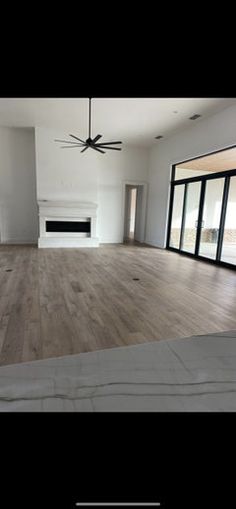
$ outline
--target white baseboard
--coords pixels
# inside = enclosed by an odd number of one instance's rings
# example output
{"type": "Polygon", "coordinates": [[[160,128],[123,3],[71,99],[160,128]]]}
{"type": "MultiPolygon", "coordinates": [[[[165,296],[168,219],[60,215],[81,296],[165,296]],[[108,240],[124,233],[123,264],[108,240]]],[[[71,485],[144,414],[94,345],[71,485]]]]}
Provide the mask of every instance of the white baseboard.
{"type": "Polygon", "coordinates": [[[37,244],[37,238],[32,239],[26,238],[28,239],[20,238],[22,239],[16,238],[10,238],[6,239],[1,239],[1,241],[0,245],[9,244],[14,244],[18,245],[25,244],[37,244]]]}

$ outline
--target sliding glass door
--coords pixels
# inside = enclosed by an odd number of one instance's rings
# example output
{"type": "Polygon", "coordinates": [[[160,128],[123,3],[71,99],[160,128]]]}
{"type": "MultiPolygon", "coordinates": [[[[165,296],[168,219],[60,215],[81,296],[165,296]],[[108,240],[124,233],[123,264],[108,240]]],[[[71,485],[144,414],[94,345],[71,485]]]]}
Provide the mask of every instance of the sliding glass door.
{"type": "Polygon", "coordinates": [[[172,225],[170,239],[170,246],[177,249],[179,248],[180,243],[181,227],[182,223],[183,207],[185,190],[185,186],[183,185],[178,185],[180,186],[176,186],[173,199],[172,225]]]}
{"type": "Polygon", "coordinates": [[[167,248],[193,256],[214,261],[220,264],[236,266],[236,170],[229,170],[229,171],[174,181],[172,183],[168,232],[167,248]]]}
{"type": "Polygon", "coordinates": [[[180,248],[182,250],[189,253],[195,253],[198,223],[199,211],[200,198],[201,186],[201,182],[186,183],[185,205],[183,217],[182,230],[182,240],[180,248]]]}
{"type": "Polygon", "coordinates": [[[219,235],[220,223],[222,207],[222,201],[223,195],[225,178],[220,178],[218,179],[212,179],[206,181],[205,197],[203,207],[203,217],[201,227],[199,254],[201,256],[212,259],[216,259],[219,235]]]}
{"type": "Polygon", "coordinates": [[[225,221],[221,259],[224,262],[236,265],[236,176],[230,177],[229,190],[227,204],[225,221]]]}

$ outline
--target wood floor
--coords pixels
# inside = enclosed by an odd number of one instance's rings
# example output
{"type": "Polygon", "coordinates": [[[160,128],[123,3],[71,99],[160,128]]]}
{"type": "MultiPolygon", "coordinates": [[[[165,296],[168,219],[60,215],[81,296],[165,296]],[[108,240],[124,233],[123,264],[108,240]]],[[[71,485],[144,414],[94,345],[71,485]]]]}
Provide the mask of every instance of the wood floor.
{"type": "Polygon", "coordinates": [[[149,247],[129,245],[104,245],[99,248],[81,249],[38,249],[34,246],[0,246],[0,365],[9,364],[107,348],[134,344],[156,340],[187,336],[231,329],[236,329],[236,272],[201,262],[170,252],[149,247]]]}

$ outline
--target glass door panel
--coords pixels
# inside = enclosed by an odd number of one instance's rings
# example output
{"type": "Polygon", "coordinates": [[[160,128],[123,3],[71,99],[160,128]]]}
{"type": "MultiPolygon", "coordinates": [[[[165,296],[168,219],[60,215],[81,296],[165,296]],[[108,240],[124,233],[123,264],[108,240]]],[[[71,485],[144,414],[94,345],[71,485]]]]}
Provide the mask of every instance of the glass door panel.
{"type": "Polygon", "coordinates": [[[172,215],[171,228],[170,241],[169,245],[174,248],[179,249],[181,229],[182,219],[183,206],[184,194],[184,190],[185,186],[183,185],[176,185],[174,189],[173,210],[172,215]]]}
{"type": "Polygon", "coordinates": [[[221,177],[220,179],[208,180],[206,182],[205,198],[204,200],[202,221],[201,228],[200,244],[199,251],[199,255],[212,259],[216,259],[216,257],[218,242],[219,230],[221,214],[224,185],[225,179],[221,177]]]}
{"type": "Polygon", "coordinates": [[[181,249],[186,252],[195,253],[196,238],[198,225],[199,205],[200,200],[201,182],[194,182],[187,184],[186,202],[183,221],[183,231],[182,244],[181,249]]]}
{"type": "Polygon", "coordinates": [[[230,178],[230,184],[227,204],[226,213],[225,225],[224,229],[223,244],[222,248],[221,261],[236,265],[236,177],[234,176],[230,178]]]}

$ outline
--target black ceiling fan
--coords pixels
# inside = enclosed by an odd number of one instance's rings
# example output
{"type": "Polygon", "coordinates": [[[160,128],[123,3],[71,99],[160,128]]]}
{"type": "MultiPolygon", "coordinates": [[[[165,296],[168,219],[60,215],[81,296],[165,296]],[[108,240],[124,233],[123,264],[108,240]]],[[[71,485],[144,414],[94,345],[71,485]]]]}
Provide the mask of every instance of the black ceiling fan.
{"type": "Polygon", "coordinates": [[[88,137],[85,141],[81,139],[74,135],[70,134],[69,136],[77,140],[79,140],[76,142],[64,140],[57,140],[59,139],[53,140],[57,142],[67,143],[68,145],[60,147],[63,148],[71,148],[84,147],[81,151],[81,152],[85,152],[88,148],[91,148],[102,153],[105,153],[105,151],[101,149],[114,150],[121,150],[121,148],[113,147],[107,145],[114,145],[123,143],[120,141],[108,142],[98,143],[97,144],[98,140],[103,136],[99,134],[93,139],[91,137],[91,98],[89,98],[89,132],[88,137]],[[79,144],[78,141],[80,142],[79,144]]]}

